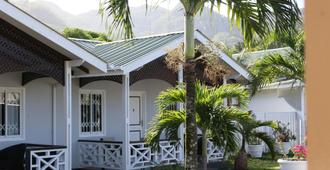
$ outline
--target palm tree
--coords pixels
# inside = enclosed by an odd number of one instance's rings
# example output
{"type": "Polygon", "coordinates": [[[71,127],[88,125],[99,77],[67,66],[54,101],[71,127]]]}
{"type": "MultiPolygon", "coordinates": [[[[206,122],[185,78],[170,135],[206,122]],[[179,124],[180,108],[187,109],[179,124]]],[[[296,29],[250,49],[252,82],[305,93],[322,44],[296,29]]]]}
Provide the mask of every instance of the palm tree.
{"type": "MultiPolygon", "coordinates": [[[[226,85],[214,88],[208,87],[197,82],[196,87],[196,121],[198,126],[202,132],[202,155],[203,169],[207,169],[207,134],[209,134],[215,144],[225,148],[226,152],[232,152],[236,151],[238,142],[237,135],[234,134],[239,130],[237,125],[238,119],[246,117],[247,113],[235,107],[230,107],[224,106],[224,100],[228,98],[238,98],[239,101],[242,108],[246,108],[249,99],[249,95],[245,88],[236,84],[226,85]]],[[[178,138],[178,129],[180,125],[186,121],[186,110],[177,110],[170,107],[179,103],[184,103],[186,99],[186,91],[182,84],[160,93],[158,97],[157,102],[159,112],[152,121],[151,125],[146,134],[146,141],[154,148],[158,146],[161,134],[165,134],[167,138],[174,140],[178,138]]]]}
{"type": "Polygon", "coordinates": [[[237,170],[247,170],[247,154],[245,149],[246,143],[255,138],[262,140],[268,147],[271,153],[273,160],[275,156],[274,145],[274,139],[266,133],[257,131],[257,128],[264,127],[270,127],[275,129],[278,127],[277,126],[276,122],[270,121],[261,121],[255,120],[255,119],[250,113],[250,117],[246,119],[239,121],[240,125],[239,131],[241,135],[241,147],[235,161],[234,169],[237,170]]]}
{"type": "Polygon", "coordinates": [[[285,54],[271,54],[263,57],[256,61],[253,65],[249,67],[251,74],[251,82],[252,94],[255,94],[257,90],[263,87],[268,84],[272,83],[276,81],[288,80],[292,80],[304,82],[304,66],[305,62],[304,57],[304,32],[299,32],[297,33],[288,35],[276,38],[276,41],[272,41],[272,43],[281,43],[281,46],[291,47],[285,54]]]}
{"type": "MultiPolygon", "coordinates": [[[[264,37],[269,32],[274,30],[279,34],[284,33],[296,25],[297,22],[300,22],[300,11],[295,0],[259,0],[255,1],[251,0],[180,0],[184,10],[185,21],[184,28],[184,47],[185,61],[184,70],[185,68],[184,77],[187,91],[186,95],[186,124],[185,167],[188,169],[193,170],[197,168],[197,132],[195,104],[195,84],[196,80],[195,73],[195,65],[194,60],[195,56],[194,17],[202,12],[206,4],[209,4],[212,13],[215,8],[220,9],[220,6],[225,5],[227,6],[229,20],[240,28],[246,42],[250,43],[255,36],[264,37]]],[[[133,26],[129,4],[129,0],[101,0],[100,13],[104,16],[113,18],[109,30],[112,36],[114,31],[118,31],[123,34],[124,34],[125,38],[133,38],[133,26]]],[[[147,4],[147,8],[150,1],[146,0],[147,4]]]]}

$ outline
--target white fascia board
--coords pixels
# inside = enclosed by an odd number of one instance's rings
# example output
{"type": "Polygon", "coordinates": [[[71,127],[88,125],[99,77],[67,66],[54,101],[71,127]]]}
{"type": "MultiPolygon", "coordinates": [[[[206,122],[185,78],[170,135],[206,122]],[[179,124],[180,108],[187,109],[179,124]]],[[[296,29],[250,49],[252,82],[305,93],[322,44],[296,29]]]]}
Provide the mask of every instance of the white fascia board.
{"type": "Polygon", "coordinates": [[[121,70],[110,70],[106,73],[101,73],[89,74],[85,74],[75,75],[71,77],[73,78],[80,78],[95,77],[109,76],[124,75],[125,75],[123,71],[121,70]]]}
{"type": "MultiPolygon", "coordinates": [[[[246,79],[249,80],[250,80],[249,72],[235,61],[234,59],[228,56],[220,50],[218,51],[220,55],[219,57],[230,66],[246,79]]],[[[195,39],[196,39],[205,45],[206,45],[212,42],[205,36],[198,31],[195,31],[195,39]]]]}
{"type": "Polygon", "coordinates": [[[22,30],[26,33],[47,45],[55,50],[72,59],[81,59],[88,63],[91,66],[96,68],[100,71],[105,72],[107,71],[107,63],[101,60],[92,54],[87,51],[83,49],[73,42],[69,40],[52,29],[39,21],[28,14],[19,9],[13,5],[3,0],[0,3],[0,17],[16,27],[22,30]]]}
{"type": "Polygon", "coordinates": [[[296,87],[304,87],[305,85],[302,81],[296,80],[297,81],[293,80],[287,80],[285,81],[275,82],[265,86],[262,88],[260,89],[263,90],[278,89],[282,89],[296,87]]]}
{"type": "Polygon", "coordinates": [[[151,52],[140,58],[124,66],[123,65],[123,70],[124,74],[126,74],[137,69],[150,62],[162,56],[167,54],[169,51],[174,49],[178,47],[183,41],[183,37],[181,37],[165,45],[160,47],[152,52],[151,52]]]}

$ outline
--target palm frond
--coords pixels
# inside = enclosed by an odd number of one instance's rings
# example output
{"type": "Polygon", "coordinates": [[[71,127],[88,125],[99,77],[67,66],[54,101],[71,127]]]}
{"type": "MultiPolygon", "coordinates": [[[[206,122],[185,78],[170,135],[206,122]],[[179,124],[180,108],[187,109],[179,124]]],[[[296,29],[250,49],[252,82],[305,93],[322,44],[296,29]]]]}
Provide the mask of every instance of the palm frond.
{"type": "Polygon", "coordinates": [[[175,105],[179,103],[185,103],[185,98],[186,92],[184,86],[185,85],[177,85],[176,87],[170,88],[166,90],[161,92],[157,98],[156,101],[157,106],[160,111],[168,109],[170,106],[175,105]]]}
{"type": "Polygon", "coordinates": [[[228,85],[223,85],[219,87],[214,90],[214,96],[217,98],[234,98],[234,97],[238,98],[238,100],[242,108],[246,108],[249,101],[249,94],[245,87],[238,84],[226,84],[228,85]]]}
{"type": "Polygon", "coordinates": [[[252,94],[254,94],[258,89],[263,87],[271,83],[281,80],[286,79],[286,80],[290,79],[304,81],[304,60],[303,56],[295,52],[291,52],[288,56],[284,56],[279,54],[273,54],[260,59],[253,65],[249,69],[251,73],[251,80],[252,94]]]}
{"type": "Polygon", "coordinates": [[[274,138],[273,138],[266,133],[262,132],[256,132],[252,135],[255,136],[257,138],[258,138],[264,142],[268,147],[272,156],[272,159],[276,158],[275,157],[275,150],[274,148],[275,142],[274,138]]]}
{"type": "Polygon", "coordinates": [[[152,148],[156,148],[159,144],[160,136],[164,133],[167,138],[173,140],[177,140],[178,138],[178,129],[181,124],[185,122],[185,112],[183,111],[167,110],[163,112],[161,112],[155,116],[151,122],[150,127],[147,131],[146,137],[146,141],[152,148]]]}
{"type": "MultiPolygon", "coordinates": [[[[244,41],[250,46],[254,38],[259,37],[266,37],[270,31],[275,31],[276,35],[292,33],[290,31],[294,30],[297,24],[301,23],[301,13],[297,4],[295,0],[258,0],[254,1],[244,0],[208,0],[211,5],[211,12],[215,8],[220,9],[220,5],[224,4],[227,5],[228,17],[232,24],[236,24],[241,30],[244,37],[244,41]]],[[[202,8],[197,10],[203,10],[202,8]]]]}
{"type": "Polygon", "coordinates": [[[237,108],[233,107],[219,107],[215,109],[214,109],[212,113],[211,121],[209,125],[210,134],[213,141],[217,146],[222,146],[224,147],[226,152],[234,152],[238,149],[239,143],[239,137],[236,135],[239,131],[239,126],[238,122],[241,120],[246,119],[249,115],[245,112],[244,112],[237,108]]]}
{"type": "Polygon", "coordinates": [[[119,33],[128,39],[133,37],[134,36],[133,29],[133,25],[130,8],[129,5],[129,0],[100,0],[99,15],[100,13],[103,19],[104,17],[106,20],[110,19],[112,23],[108,25],[108,30],[111,36],[112,35],[116,35],[114,32],[119,33]]]}

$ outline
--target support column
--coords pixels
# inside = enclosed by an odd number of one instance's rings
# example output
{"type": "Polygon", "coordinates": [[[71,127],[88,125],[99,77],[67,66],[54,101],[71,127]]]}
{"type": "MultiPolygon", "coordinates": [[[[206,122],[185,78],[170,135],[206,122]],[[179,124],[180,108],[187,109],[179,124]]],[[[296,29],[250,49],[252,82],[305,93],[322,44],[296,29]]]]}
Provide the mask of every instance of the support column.
{"type": "Polygon", "coordinates": [[[129,126],[129,101],[130,93],[129,95],[130,90],[129,77],[129,72],[127,75],[123,75],[122,78],[123,86],[122,90],[123,98],[122,96],[123,101],[124,113],[124,132],[123,151],[123,169],[126,170],[130,169],[130,158],[129,160],[130,152],[130,145],[129,126]]]}
{"type": "MultiPolygon", "coordinates": [[[[225,75],[223,75],[223,85],[227,85],[227,76],[225,75]]],[[[227,98],[224,98],[224,104],[223,102],[224,106],[228,106],[228,102],[227,98]]]]}
{"type": "Polygon", "coordinates": [[[72,124],[72,83],[71,66],[69,61],[65,61],[65,81],[64,98],[64,102],[66,117],[66,142],[67,152],[66,161],[67,159],[66,165],[66,169],[71,170],[72,168],[72,124]]]}
{"type": "Polygon", "coordinates": [[[306,121],[305,108],[306,110],[305,105],[305,87],[302,87],[301,94],[301,106],[300,119],[301,121],[300,134],[301,132],[300,137],[300,144],[303,144],[304,142],[305,135],[306,131],[306,121]]]}
{"type": "Polygon", "coordinates": [[[83,64],[85,62],[82,60],[73,60],[69,61],[65,61],[65,73],[64,71],[65,76],[65,80],[64,97],[64,102],[66,121],[66,145],[67,149],[66,160],[67,160],[66,165],[66,169],[71,170],[72,168],[72,67],[77,67],[83,64]]]}
{"type": "MultiPolygon", "coordinates": [[[[181,146],[180,151],[180,162],[181,160],[184,165],[184,147],[185,149],[184,143],[185,145],[184,136],[185,129],[185,125],[184,123],[179,126],[179,131],[178,135],[179,134],[181,146]]],[[[180,64],[178,70],[178,83],[181,84],[183,83],[183,68],[182,64],[180,64]]],[[[179,103],[178,105],[177,103],[177,107],[179,110],[183,110],[184,108],[184,107],[183,103],[179,103]]]]}

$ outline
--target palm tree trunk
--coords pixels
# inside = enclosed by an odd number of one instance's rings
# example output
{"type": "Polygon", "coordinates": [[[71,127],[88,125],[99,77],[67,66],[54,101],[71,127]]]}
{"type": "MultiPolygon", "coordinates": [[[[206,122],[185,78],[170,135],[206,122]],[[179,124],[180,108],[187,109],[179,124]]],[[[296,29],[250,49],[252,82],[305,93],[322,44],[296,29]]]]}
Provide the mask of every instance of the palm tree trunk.
{"type": "Polygon", "coordinates": [[[197,170],[197,130],[195,110],[195,83],[196,81],[195,70],[194,53],[195,55],[194,48],[194,19],[193,15],[186,14],[185,19],[185,32],[184,37],[185,35],[184,49],[186,62],[185,64],[184,77],[186,85],[186,129],[185,152],[185,168],[191,170],[197,170]]]}
{"type": "Polygon", "coordinates": [[[203,170],[207,170],[207,145],[208,141],[207,138],[206,131],[204,128],[202,131],[202,162],[203,170]]]}
{"type": "Polygon", "coordinates": [[[245,141],[246,141],[244,136],[242,136],[242,145],[240,150],[235,160],[234,170],[247,170],[247,154],[245,148],[245,141]]]}

